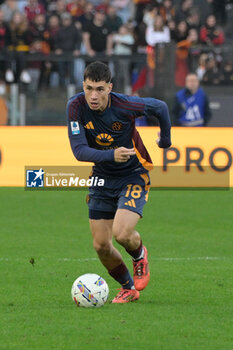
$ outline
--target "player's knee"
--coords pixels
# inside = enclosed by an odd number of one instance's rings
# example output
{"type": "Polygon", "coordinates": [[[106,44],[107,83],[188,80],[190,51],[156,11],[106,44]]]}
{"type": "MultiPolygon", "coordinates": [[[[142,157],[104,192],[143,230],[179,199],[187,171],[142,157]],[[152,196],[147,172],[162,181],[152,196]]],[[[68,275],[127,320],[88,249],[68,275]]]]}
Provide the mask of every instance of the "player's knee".
{"type": "Polygon", "coordinates": [[[95,250],[98,254],[98,255],[105,256],[109,255],[111,251],[112,248],[110,243],[108,242],[99,242],[94,240],[93,242],[93,246],[95,250]]]}
{"type": "Polygon", "coordinates": [[[116,240],[119,244],[123,246],[127,246],[131,241],[131,232],[132,234],[131,230],[127,230],[126,228],[124,229],[120,229],[122,230],[113,233],[114,236],[116,240]]]}

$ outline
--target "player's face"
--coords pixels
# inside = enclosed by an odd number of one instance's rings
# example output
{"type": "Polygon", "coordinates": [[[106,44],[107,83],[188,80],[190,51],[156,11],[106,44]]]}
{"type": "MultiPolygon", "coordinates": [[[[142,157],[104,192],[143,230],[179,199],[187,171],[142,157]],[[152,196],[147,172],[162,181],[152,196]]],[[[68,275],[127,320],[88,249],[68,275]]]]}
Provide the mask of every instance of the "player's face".
{"type": "Polygon", "coordinates": [[[83,83],[83,87],[85,95],[85,98],[87,102],[90,109],[97,111],[103,111],[107,107],[109,94],[111,92],[112,88],[112,84],[104,81],[95,82],[88,79],[86,79],[83,83]]]}

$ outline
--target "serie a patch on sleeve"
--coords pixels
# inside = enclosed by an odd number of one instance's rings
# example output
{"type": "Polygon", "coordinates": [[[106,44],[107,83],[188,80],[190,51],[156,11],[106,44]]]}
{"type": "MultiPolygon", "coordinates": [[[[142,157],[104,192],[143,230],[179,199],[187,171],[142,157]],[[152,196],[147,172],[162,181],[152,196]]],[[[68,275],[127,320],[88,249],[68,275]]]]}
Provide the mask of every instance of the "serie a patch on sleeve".
{"type": "Polygon", "coordinates": [[[72,121],[70,122],[72,135],[75,135],[80,134],[80,129],[78,121],[72,121]]]}

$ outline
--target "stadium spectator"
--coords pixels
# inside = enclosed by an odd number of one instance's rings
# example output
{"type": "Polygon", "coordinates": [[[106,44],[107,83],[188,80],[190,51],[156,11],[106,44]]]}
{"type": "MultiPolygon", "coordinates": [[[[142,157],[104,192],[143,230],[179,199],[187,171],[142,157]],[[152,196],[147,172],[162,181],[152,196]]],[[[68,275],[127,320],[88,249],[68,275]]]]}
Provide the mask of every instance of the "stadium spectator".
{"type": "Polygon", "coordinates": [[[72,16],[72,17],[77,19],[79,17],[83,15],[85,10],[86,0],[72,0],[67,4],[66,11],[69,12],[72,16]]]}
{"type": "Polygon", "coordinates": [[[199,47],[198,49],[199,39],[197,30],[193,28],[188,30],[188,34],[186,38],[187,39],[182,40],[177,42],[176,47],[176,55],[177,59],[186,60],[191,52],[192,56],[199,55],[200,51],[199,47]]]}
{"type": "Polygon", "coordinates": [[[188,34],[188,26],[186,22],[187,21],[181,20],[177,25],[173,33],[173,38],[176,43],[175,62],[175,85],[181,87],[185,86],[185,78],[188,73],[188,48],[190,44],[187,40],[188,34]]]}
{"type": "Polygon", "coordinates": [[[39,0],[39,1],[43,6],[46,12],[48,12],[48,7],[49,9],[50,4],[54,2],[54,0],[39,0]]]}
{"type": "Polygon", "coordinates": [[[189,73],[186,78],[186,84],[185,88],[181,90],[176,94],[175,99],[173,110],[173,124],[176,126],[185,126],[189,127],[196,126],[206,126],[209,121],[211,117],[211,111],[209,107],[209,103],[207,95],[199,85],[199,81],[197,75],[194,73],[189,73]]]}
{"type": "Polygon", "coordinates": [[[25,15],[19,12],[15,12],[13,15],[9,25],[11,34],[11,44],[9,48],[11,55],[11,63],[16,62],[16,81],[18,81],[18,77],[22,83],[28,84],[31,82],[31,78],[28,72],[27,67],[27,62],[26,57],[28,53],[31,42],[31,35],[29,30],[28,21],[25,15]]]}
{"type": "Polygon", "coordinates": [[[176,25],[175,20],[170,20],[167,24],[168,27],[170,31],[170,36],[172,41],[176,41],[176,25]]]}
{"type": "Polygon", "coordinates": [[[226,8],[227,0],[210,0],[208,1],[212,4],[213,12],[213,13],[215,16],[218,24],[223,25],[225,25],[226,24],[227,16],[226,8]]]}
{"type": "Polygon", "coordinates": [[[186,22],[188,26],[188,29],[196,29],[198,32],[199,33],[201,25],[200,16],[199,10],[197,8],[193,8],[190,12],[188,17],[186,18],[186,22]]]}
{"type": "Polygon", "coordinates": [[[164,23],[162,16],[158,15],[155,18],[155,22],[153,26],[149,26],[146,31],[146,41],[148,45],[147,50],[148,77],[148,83],[151,88],[154,87],[154,70],[156,66],[155,62],[159,63],[159,69],[162,70],[164,65],[163,65],[165,57],[164,44],[170,42],[170,31],[168,27],[164,23]],[[156,50],[156,44],[160,44],[159,50],[156,50]],[[156,54],[157,60],[155,57],[156,54]]]}
{"type": "Polygon", "coordinates": [[[55,40],[58,30],[59,32],[60,26],[60,21],[58,16],[56,15],[51,15],[48,20],[47,31],[48,35],[48,39],[50,50],[51,52],[55,51],[55,40]]]}
{"type": "Polygon", "coordinates": [[[112,54],[112,46],[113,48],[112,39],[112,35],[109,29],[105,24],[105,14],[103,10],[96,10],[95,12],[93,21],[87,24],[88,25],[84,28],[83,39],[87,54],[92,57],[99,53],[110,55],[112,54]]]}
{"type": "Polygon", "coordinates": [[[134,51],[140,53],[146,53],[147,44],[146,39],[146,31],[147,27],[145,23],[143,22],[135,26],[133,33],[134,31],[135,44],[134,51]]]}
{"type": "Polygon", "coordinates": [[[134,43],[134,39],[132,34],[130,30],[128,29],[127,25],[123,25],[119,28],[118,33],[113,34],[113,43],[115,44],[114,49],[114,53],[117,55],[131,55],[132,53],[132,47],[134,43]]]}
{"type": "Polygon", "coordinates": [[[84,28],[89,23],[93,21],[94,11],[94,7],[92,3],[91,2],[87,2],[84,8],[84,13],[80,16],[75,19],[80,23],[81,23],[81,27],[84,28]]]}
{"type": "Polygon", "coordinates": [[[48,17],[55,13],[57,5],[57,0],[50,0],[47,4],[46,8],[46,12],[48,17]]]}
{"type": "Polygon", "coordinates": [[[155,19],[156,17],[159,13],[158,8],[156,6],[148,5],[145,9],[143,19],[143,23],[145,23],[147,27],[152,26],[155,24],[155,19]]]}
{"type": "MultiPolygon", "coordinates": [[[[48,40],[50,51],[51,52],[55,52],[56,44],[56,35],[60,28],[60,21],[58,16],[56,15],[51,15],[48,20],[47,30],[46,30],[48,34],[48,40]]],[[[46,62],[46,67],[48,71],[48,78],[47,85],[53,86],[57,86],[59,83],[59,71],[57,62],[46,62]]]]}
{"type": "Polygon", "coordinates": [[[57,0],[56,2],[56,6],[54,11],[50,14],[54,14],[58,16],[60,20],[62,14],[66,12],[66,0],[57,0]]]}
{"type": "Polygon", "coordinates": [[[221,80],[220,78],[221,74],[218,64],[214,56],[215,55],[209,55],[209,56],[206,62],[206,70],[203,77],[202,82],[209,85],[219,85],[221,80]]]}
{"type": "Polygon", "coordinates": [[[133,14],[133,5],[132,0],[112,0],[111,3],[112,6],[118,9],[117,14],[121,19],[123,23],[127,23],[133,17],[132,12],[133,14]]]}
{"type": "MultiPolygon", "coordinates": [[[[115,44],[114,48],[113,53],[117,55],[129,55],[129,57],[132,53],[132,48],[134,43],[134,39],[132,34],[126,25],[122,25],[119,29],[118,33],[113,35],[113,43],[115,44]]],[[[116,88],[118,92],[123,92],[127,94],[131,94],[131,89],[130,66],[130,60],[120,58],[116,63],[117,71],[116,84],[116,88]]]]}
{"type": "Polygon", "coordinates": [[[152,3],[151,2],[150,0],[133,0],[135,5],[135,20],[137,24],[141,23],[143,20],[144,12],[148,4],[152,3]]]}
{"type": "Polygon", "coordinates": [[[188,26],[186,21],[184,19],[176,24],[176,27],[173,36],[176,43],[180,42],[181,41],[186,40],[188,35],[188,26]]]}
{"type": "Polygon", "coordinates": [[[197,66],[196,73],[198,77],[199,81],[202,81],[204,75],[206,71],[206,63],[208,56],[208,54],[204,53],[202,53],[199,58],[199,61],[197,66]]]}
{"type": "Polygon", "coordinates": [[[155,21],[153,26],[148,26],[147,30],[146,31],[146,40],[148,45],[152,47],[154,47],[159,43],[166,43],[170,42],[170,32],[169,28],[165,25],[162,16],[158,15],[155,17],[155,21]]]}
{"type": "Polygon", "coordinates": [[[109,29],[111,33],[117,33],[122,24],[122,20],[120,16],[117,15],[117,8],[112,6],[109,6],[107,12],[106,18],[105,20],[105,24],[109,29]]]}
{"type": "Polygon", "coordinates": [[[36,15],[41,14],[45,14],[45,9],[43,5],[37,0],[28,0],[28,4],[24,9],[26,15],[29,22],[32,22],[36,16],[36,15]]]}
{"type": "MultiPolygon", "coordinates": [[[[80,49],[82,40],[81,34],[74,24],[72,22],[72,17],[70,13],[66,12],[61,15],[61,27],[56,34],[54,42],[55,46],[55,52],[57,55],[61,55],[65,53],[69,53],[76,57],[78,57],[80,53],[80,49]]],[[[72,65],[67,61],[58,62],[59,70],[60,85],[63,86],[65,85],[65,78],[69,78],[71,83],[73,78],[72,65]]]]}
{"type": "Polygon", "coordinates": [[[16,2],[18,2],[18,11],[22,12],[23,14],[24,12],[25,7],[28,5],[28,0],[21,0],[16,2]]]}
{"type": "Polygon", "coordinates": [[[1,6],[1,10],[3,11],[4,15],[4,20],[8,23],[9,23],[13,16],[14,12],[19,11],[18,2],[17,0],[5,0],[5,1],[1,6]]]}
{"type": "Polygon", "coordinates": [[[198,32],[196,28],[190,28],[188,31],[187,41],[191,42],[190,43],[190,47],[194,47],[199,44],[200,44],[198,32]]]}
{"type": "MultiPolygon", "coordinates": [[[[38,91],[40,79],[44,72],[44,64],[43,62],[39,60],[34,60],[36,61],[30,61],[28,64],[28,71],[31,78],[31,82],[29,85],[29,90],[34,93],[38,91]]],[[[30,54],[35,54],[39,53],[40,54],[44,54],[42,41],[39,39],[34,39],[31,44],[30,47],[30,54]]]]}
{"type": "Polygon", "coordinates": [[[2,55],[4,59],[0,61],[0,80],[4,78],[4,72],[5,74],[5,78],[8,83],[12,83],[14,80],[14,76],[11,67],[9,54],[7,49],[11,44],[11,35],[9,27],[4,20],[4,13],[0,7],[0,55],[2,55]]]}
{"type": "Polygon", "coordinates": [[[175,16],[175,21],[178,23],[182,21],[185,21],[189,16],[192,10],[194,5],[193,0],[181,0],[181,1],[177,9],[175,16]]]}
{"type": "Polygon", "coordinates": [[[94,8],[98,11],[101,11],[105,13],[106,16],[110,3],[110,0],[103,0],[99,5],[94,8]]]}
{"type": "Polygon", "coordinates": [[[201,51],[200,47],[199,34],[197,30],[198,29],[192,28],[190,30],[189,28],[187,39],[187,45],[188,59],[188,63],[189,71],[195,71],[198,65],[201,51]]]}
{"type": "Polygon", "coordinates": [[[223,44],[225,39],[223,30],[216,24],[216,19],[214,15],[209,15],[206,20],[206,21],[205,25],[201,28],[200,33],[200,41],[203,43],[208,45],[209,46],[214,46],[223,44]]]}
{"type": "MultiPolygon", "coordinates": [[[[51,40],[50,33],[47,27],[45,14],[40,13],[36,15],[34,19],[31,23],[30,30],[32,43],[30,47],[30,54],[35,53],[40,53],[44,55],[48,55],[51,51],[51,40]]],[[[30,61],[28,65],[30,69],[29,68],[29,73],[33,80],[29,87],[34,93],[39,86],[39,79],[42,84],[49,73],[51,63],[44,61],[30,61]]]]}
{"type": "Polygon", "coordinates": [[[175,16],[175,8],[173,4],[172,0],[164,0],[159,6],[159,13],[162,17],[164,21],[165,25],[166,24],[171,21],[174,20],[175,16]]]}
{"type": "Polygon", "coordinates": [[[232,60],[226,60],[223,65],[223,67],[221,73],[221,83],[225,85],[233,85],[233,64],[232,60]]]}
{"type": "Polygon", "coordinates": [[[199,13],[200,18],[200,22],[202,26],[205,22],[207,17],[208,16],[213,13],[212,6],[209,1],[211,0],[194,0],[194,5],[193,9],[195,10],[197,9],[199,13]]]}
{"type": "Polygon", "coordinates": [[[60,55],[65,52],[72,53],[73,53],[74,56],[78,56],[80,53],[81,39],[81,35],[79,31],[77,29],[72,22],[72,18],[70,14],[66,11],[61,17],[61,26],[59,30],[58,30],[54,39],[55,53],[59,55],[60,55]]]}
{"type": "Polygon", "coordinates": [[[49,38],[49,34],[47,30],[45,14],[40,13],[42,14],[37,14],[34,18],[34,19],[31,23],[30,27],[30,31],[32,39],[31,38],[32,42],[39,41],[41,42],[41,49],[44,54],[48,54],[50,51],[49,38]]]}

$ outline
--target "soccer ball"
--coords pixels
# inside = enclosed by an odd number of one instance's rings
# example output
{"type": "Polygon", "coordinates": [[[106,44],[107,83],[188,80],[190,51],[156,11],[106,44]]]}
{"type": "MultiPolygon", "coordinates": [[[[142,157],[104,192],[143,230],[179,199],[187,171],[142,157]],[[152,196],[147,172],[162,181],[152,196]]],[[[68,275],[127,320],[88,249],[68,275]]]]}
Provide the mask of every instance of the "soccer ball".
{"type": "Polygon", "coordinates": [[[77,305],[77,306],[88,307],[100,307],[104,305],[108,298],[109,293],[109,289],[107,284],[105,280],[101,277],[99,275],[95,274],[88,273],[80,276],[75,280],[72,286],[71,293],[72,298],[77,305]]]}

